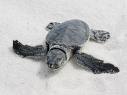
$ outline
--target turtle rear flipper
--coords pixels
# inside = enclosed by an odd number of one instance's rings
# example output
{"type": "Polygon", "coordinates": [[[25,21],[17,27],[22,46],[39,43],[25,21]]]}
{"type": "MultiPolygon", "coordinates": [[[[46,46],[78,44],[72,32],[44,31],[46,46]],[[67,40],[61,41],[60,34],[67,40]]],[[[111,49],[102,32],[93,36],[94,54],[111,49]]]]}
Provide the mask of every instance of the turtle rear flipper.
{"type": "Polygon", "coordinates": [[[103,60],[101,60],[97,59],[90,55],[83,53],[76,53],[74,56],[77,63],[79,64],[87,67],[91,70],[93,70],[91,71],[95,74],[106,73],[112,73],[110,74],[115,73],[119,72],[119,69],[112,64],[108,63],[104,63],[103,60]]]}
{"type": "Polygon", "coordinates": [[[29,56],[44,56],[45,55],[47,51],[45,47],[41,45],[35,46],[24,45],[17,40],[13,40],[13,49],[15,53],[24,57],[29,56]]]}
{"type": "Polygon", "coordinates": [[[61,23],[55,22],[50,22],[46,27],[45,29],[48,31],[50,31],[58,25],[61,23]]]}
{"type": "Polygon", "coordinates": [[[102,30],[95,30],[91,29],[90,32],[90,40],[100,43],[103,43],[107,41],[110,37],[110,33],[106,31],[102,30]]]}

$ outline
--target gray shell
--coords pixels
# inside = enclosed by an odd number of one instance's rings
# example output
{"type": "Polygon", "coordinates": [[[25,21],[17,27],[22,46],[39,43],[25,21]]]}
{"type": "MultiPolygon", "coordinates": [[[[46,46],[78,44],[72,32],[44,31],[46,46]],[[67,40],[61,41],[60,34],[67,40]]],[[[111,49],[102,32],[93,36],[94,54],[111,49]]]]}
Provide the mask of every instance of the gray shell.
{"type": "Polygon", "coordinates": [[[69,47],[76,46],[80,46],[86,42],[89,38],[89,29],[88,25],[84,22],[80,20],[71,20],[64,22],[58,25],[52,30],[49,32],[46,38],[46,42],[49,44],[55,44],[62,45],[60,44],[64,45],[63,44],[69,47]]]}

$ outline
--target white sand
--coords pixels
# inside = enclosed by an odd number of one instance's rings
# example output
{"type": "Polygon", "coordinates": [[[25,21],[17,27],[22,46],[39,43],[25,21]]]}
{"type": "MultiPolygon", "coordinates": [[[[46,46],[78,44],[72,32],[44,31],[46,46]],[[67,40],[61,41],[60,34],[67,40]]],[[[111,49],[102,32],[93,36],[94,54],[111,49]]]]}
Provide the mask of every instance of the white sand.
{"type": "Polygon", "coordinates": [[[125,0],[0,0],[0,95],[127,95],[127,1],[125,0]],[[16,39],[20,41],[24,44],[35,45],[41,44],[44,42],[46,34],[49,33],[45,29],[45,27],[49,22],[54,21],[63,22],[70,19],[80,19],[88,23],[91,28],[98,29],[103,29],[108,31],[111,33],[112,37],[107,43],[103,44],[99,44],[91,42],[87,43],[87,44],[83,51],[93,55],[98,58],[103,59],[107,62],[111,62],[120,68],[120,73],[116,74],[103,74],[95,75],[77,66],[72,63],[68,62],[65,67],[56,74],[51,74],[48,72],[46,63],[40,60],[34,60],[26,58],[23,58],[15,54],[12,50],[12,41],[16,39]]]}

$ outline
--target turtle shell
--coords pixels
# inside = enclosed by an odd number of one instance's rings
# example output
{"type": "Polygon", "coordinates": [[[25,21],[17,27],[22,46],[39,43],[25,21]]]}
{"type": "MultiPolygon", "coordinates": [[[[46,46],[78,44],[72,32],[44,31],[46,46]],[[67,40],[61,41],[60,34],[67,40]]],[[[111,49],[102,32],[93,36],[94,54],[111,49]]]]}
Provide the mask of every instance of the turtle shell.
{"type": "Polygon", "coordinates": [[[51,44],[55,44],[62,45],[60,44],[64,45],[63,44],[69,47],[74,46],[80,46],[86,42],[89,38],[89,29],[88,25],[84,22],[80,20],[71,20],[64,22],[58,25],[53,29],[49,32],[46,38],[47,43],[51,44]]]}

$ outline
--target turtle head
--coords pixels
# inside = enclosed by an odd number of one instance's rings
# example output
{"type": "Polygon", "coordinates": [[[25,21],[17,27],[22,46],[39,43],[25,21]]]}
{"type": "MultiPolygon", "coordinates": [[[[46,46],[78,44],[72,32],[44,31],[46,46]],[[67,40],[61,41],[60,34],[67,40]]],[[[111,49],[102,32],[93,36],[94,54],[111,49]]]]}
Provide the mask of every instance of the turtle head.
{"type": "Polygon", "coordinates": [[[48,52],[47,57],[47,61],[48,67],[52,70],[56,70],[61,67],[62,67],[63,64],[64,66],[66,59],[66,55],[64,51],[56,48],[52,49],[48,52]]]}

